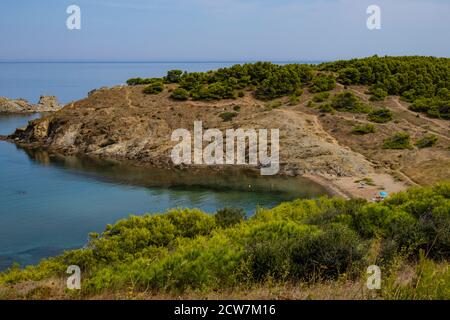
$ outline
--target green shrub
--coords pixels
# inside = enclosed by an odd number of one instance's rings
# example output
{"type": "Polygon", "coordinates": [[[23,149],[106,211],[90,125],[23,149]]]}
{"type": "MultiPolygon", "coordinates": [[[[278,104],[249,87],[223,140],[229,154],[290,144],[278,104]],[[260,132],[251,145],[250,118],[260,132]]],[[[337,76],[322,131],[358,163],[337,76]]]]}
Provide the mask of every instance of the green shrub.
{"type": "Polygon", "coordinates": [[[177,88],[172,92],[171,97],[172,99],[177,100],[184,101],[189,99],[189,92],[186,90],[182,88],[177,88]]]}
{"type": "Polygon", "coordinates": [[[438,141],[438,137],[434,135],[427,135],[423,137],[416,142],[416,146],[419,148],[425,148],[434,146],[437,142],[438,141]]]}
{"type": "MultiPolygon", "coordinates": [[[[330,90],[335,87],[334,73],[338,74],[338,81],[346,85],[357,84],[370,86],[371,100],[382,100],[387,95],[400,95],[405,100],[413,103],[412,109],[422,109],[428,116],[446,119],[450,119],[450,89],[447,76],[450,72],[450,59],[446,58],[420,57],[373,57],[323,63],[316,66],[295,64],[279,65],[267,62],[259,62],[252,64],[235,65],[230,67],[206,72],[182,72],[178,70],[170,70],[166,77],[157,80],[172,83],[179,83],[181,88],[189,91],[191,95],[205,100],[220,99],[228,99],[235,96],[235,91],[241,96],[244,89],[253,91],[257,98],[263,100],[269,100],[294,94],[301,96],[298,92],[303,87],[309,86],[311,92],[321,92],[330,90]],[[217,85],[212,92],[208,89],[213,83],[217,85]],[[225,87],[226,95],[223,94],[223,89],[218,87],[225,87]]],[[[134,78],[127,81],[128,85],[148,85],[155,82],[156,78],[134,78]]]]}
{"type": "Polygon", "coordinates": [[[311,92],[322,92],[331,90],[335,88],[336,86],[336,82],[334,76],[330,75],[327,75],[321,74],[313,78],[311,86],[311,92]]]}
{"type": "Polygon", "coordinates": [[[367,113],[370,111],[370,107],[362,103],[352,92],[348,91],[344,91],[334,96],[331,104],[333,108],[339,111],[343,111],[357,113],[367,113]]]}
{"type": "Polygon", "coordinates": [[[375,88],[371,87],[369,91],[369,92],[371,95],[370,100],[373,101],[381,101],[385,99],[388,95],[387,91],[384,90],[384,89],[376,87],[375,88]]]}
{"type": "Polygon", "coordinates": [[[426,113],[429,116],[435,118],[450,119],[450,100],[443,100],[439,98],[422,98],[414,101],[413,103],[409,108],[413,111],[426,113]]]}
{"type": "Polygon", "coordinates": [[[171,70],[167,72],[167,76],[165,77],[165,81],[168,83],[179,83],[181,79],[182,73],[183,75],[183,71],[179,70],[171,70]]]}
{"type": "Polygon", "coordinates": [[[338,71],[339,76],[338,77],[338,81],[343,84],[345,85],[358,84],[360,80],[360,73],[358,69],[353,67],[348,67],[342,69],[338,71]]]}
{"type": "Polygon", "coordinates": [[[164,90],[164,86],[163,82],[153,82],[147,86],[143,89],[143,92],[146,94],[156,94],[160,93],[164,90]]]}
{"type": "Polygon", "coordinates": [[[352,128],[351,132],[355,134],[364,135],[364,134],[375,133],[375,126],[372,124],[360,124],[362,125],[358,125],[352,128]]]}
{"type": "Polygon", "coordinates": [[[219,113],[219,117],[225,122],[230,121],[239,114],[235,113],[237,112],[224,112],[220,114],[219,113]]]}
{"type": "Polygon", "coordinates": [[[411,285],[389,281],[389,268],[384,270],[382,296],[392,298],[448,298],[448,260],[450,256],[450,183],[442,183],[431,187],[411,188],[406,191],[391,195],[381,203],[367,203],[364,199],[320,198],[307,200],[299,199],[281,204],[271,209],[259,208],[254,216],[243,221],[243,211],[238,209],[225,209],[212,216],[195,209],[178,209],[155,215],[131,216],[105,228],[101,235],[93,234],[87,245],[81,249],[67,251],[55,258],[45,259],[38,265],[20,269],[16,266],[0,274],[0,285],[21,284],[28,285],[27,281],[42,281],[64,276],[68,265],[80,265],[83,276],[82,296],[87,298],[94,294],[110,294],[128,292],[131,288],[134,292],[169,293],[178,294],[187,290],[212,292],[216,290],[239,288],[256,285],[267,280],[283,281],[290,283],[301,281],[312,283],[328,279],[349,279],[365,273],[367,266],[374,261],[385,269],[397,263],[399,256],[409,262],[420,261],[411,285]]]}
{"type": "Polygon", "coordinates": [[[233,87],[224,82],[216,82],[200,88],[196,91],[191,91],[193,99],[198,100],[205,100],[212,101],[210,100],[231,99],[236,99],[236,93],[233,88],[233,87]]]}
{"type": "Polygon", "coordinates": [[[300,98],[296,94],[292,94],[289,99],[289,105],[292,105],[290,106],[296,105],[300,103],[300,98]]]}
{"type": "Polygon", "coordinates": [[[151,84],[157,82],[162,82],[162,80],[158,78],[132,78],[128,80],[127,79],[127,84],[131,86],[138,85],[142,85],[151,84]]]}
{"type": "Polygon", "coordinates": [[[300,280],[323,279],[336,279],[339,274],[349,272],[356,263],[360,262],[364,254],[364,247],[357,234],[346,226],[339,224],[332,224],[326,227],[323,231],[312,227],[307,228],[287,222],[269,223],[264,227],[271,227],[264,237],[259,236],[251,241],[246,253],[252,276],[255,281],[263,281],[269,278],[286,281],[288,279],[300,280]]]}
{"type": "Polygon", "coordinates": [[[314,102],[310,100],[306,105],[308,108],[315,108],[316,106],[314,102]]]}
{"type": "Polygon", "coordinates": [[[334,111],[333,107],[328,103],[324,104],[323,104],[319,106],[319,111],[323,113],[333,113],[334,111]]]}
{"type": "Polygon", "coordinates": [[[373,122],[380,123],[386,123],[392,120],[393,120],[393,115],[392,111],[386,108],[382,108],[370,112],[368,115],[368,119],[373,122]]]}
{"type": "Polygon", "coordinates": [[[234,225],[243,221],[246,215],[245,211],[243,209],[237,208],[224,208],[217,211],[214,217],[215,217],[216,225],[220,227],[229,227],[234,225]]]}
{"type": "Polygon", "coordinates": [[[313,101],[318,103],[326,101],[330,97],[330,93],[328,92],[320,92],[322,93],[318,93],[313,96],[313,101]]]}
{"type": "Polygon", "coordinates": [[[383,148],[388,149],[410,149],[412,148],[409,134],[405,132],[400,132],[389,138],[384,141],[383,148]]]}
{"type": "Polygon", "coordinates": [[[336,72],[340,75],[338,81],[344,84],[353,84],[368,85],[372,88],[382,89],[390,95],[399,95],[407,101],[412,102],[418,99],[427,98],[439,97],[439,99],[449,101],[445,90],[449,90],[448,74],[450,73],[450,58],[441,58],[417,56],[399,57],[383,57],[373,56],[367,58],[325,63],[318,65],[318,69],[322,71],[336,72]]]}

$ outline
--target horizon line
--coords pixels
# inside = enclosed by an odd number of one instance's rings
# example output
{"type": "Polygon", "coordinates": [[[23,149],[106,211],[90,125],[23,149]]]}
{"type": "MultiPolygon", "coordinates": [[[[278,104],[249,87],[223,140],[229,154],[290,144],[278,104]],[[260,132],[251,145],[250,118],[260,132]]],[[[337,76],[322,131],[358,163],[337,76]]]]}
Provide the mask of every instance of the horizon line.
{"type": "Polygon", "coordinates": [[[335,60],[323,59],[288,59],[284,60],[274,59],[252,59],[230,60],[225,59],[223,60],[211,60],[207,59],[203,60],[182,60],[184,59],[176,60],[125,60],[127,59],[121,60],[111,60],[107,59],[103,60],[95,59],[63,59],[61,60],[57,59],[53,60],[45,59],[40,60],[38,59],[10,59],[0,60],[0,63],[243,63],[262,62],[285,63],[314,63],[321,62],[334,61],[335,60]]]}

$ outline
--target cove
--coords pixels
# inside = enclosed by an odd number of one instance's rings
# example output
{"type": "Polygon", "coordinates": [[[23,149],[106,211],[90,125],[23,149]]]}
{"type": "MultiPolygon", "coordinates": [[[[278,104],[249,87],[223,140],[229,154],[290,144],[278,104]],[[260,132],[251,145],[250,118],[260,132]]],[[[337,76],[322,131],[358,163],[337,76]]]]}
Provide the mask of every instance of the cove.
{"type": "MultiPolygon", "coordinates": [[[[170,208],[181,207],[199,208],[211,214],[223,207],[243,207],[250,216],[257,206],[272,207],[282,202],[298,198],[313,198],[327,193],[323,187],[304,179],[291,177],[269,176],[262,177],[258,172],[242,170],[228,170],[215,172],[198,170],[188,172],[180,170],[167,170],[152,168],[141,168],[127,163],[101,160],[84,157],[70,157],[49,153],[43,150],[26,150],[4,141],[0,141],[0,269],[5,269],[15,262],[24,265],[37,263],[40,259],[58,254],[64,250],[83,247],[90,232],[102,232],[107,224],[111,224],[132,214],[139,215],[149,213],[163,212],[170,208]]],[[[0,115],[0,134],[5,135],[13,132],[15,128],[24,126],[29,120],[39,115],[0,115]]]]}

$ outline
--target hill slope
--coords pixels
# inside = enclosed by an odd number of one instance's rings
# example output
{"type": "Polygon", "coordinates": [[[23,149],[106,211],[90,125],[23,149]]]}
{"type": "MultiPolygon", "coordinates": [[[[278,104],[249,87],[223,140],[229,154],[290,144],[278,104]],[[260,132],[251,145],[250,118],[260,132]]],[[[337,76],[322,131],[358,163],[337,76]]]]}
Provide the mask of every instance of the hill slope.
{"type": "MultiPolygon", "coordinates": [[[[108,158],[132,160],[137,164],[171,168],[170,152],[175,144],[170,141],[171,133],[178,128],[193,130],[194,121],[201,120],[204,128],[216,128],[223,130],[230,128],[280,128],[280,174],[305,176],[320,182],[339,194],[371,198],[377,190],[385,189],[389,192],[401,191],[408,185],[425,185],[450,178],[450,139],[448,121],[427,116],[408,109],[420,99],[437,99],[444,107],[449,83],[444,74],[429,66],[449,66],[449,59],[412,57],[407,69],[399,58],[372,58],[316,66],[298,65],[279,66],[268,63],[238,66],[205,73],[184,73],[172,71],[163,79],[131,79],[128,85],[94,91],[85,99],[73,103],[56,113],[34,121],[25,130],[18,130],[9,138],[20,145],[28,147],[44,147],[54,151],[69,154],[79,153],[108,158]],[[411,79],[411,68],[422,63],[434,86],[428,91],[411,89],[418,84],[411,79]],[[401,101],[398,96],[386,96],[378,91],[395,81],[403,83],[395,92],[403,96],[401,101]],[[397,139],[396,132],[408,135],[402,148],[386,148],[386,140],[397,139]],[[358,188],[360,179],[367,182],[365,189],[358,188]],[[373,77],[365,80],[363,70],[373,77]],[[232,115],[230,119],[223,119],[224,114],[232,115]],[[420,142],[427,148],[414,146],[420,142]],[[409,102],[405,101],[405,95],[409,97],[409,102]]],[[[443,106],[440,110],[443,116],[446,110],[443,106]]],[[[423,71],[418,77],[424,77],[423,71]]]]}

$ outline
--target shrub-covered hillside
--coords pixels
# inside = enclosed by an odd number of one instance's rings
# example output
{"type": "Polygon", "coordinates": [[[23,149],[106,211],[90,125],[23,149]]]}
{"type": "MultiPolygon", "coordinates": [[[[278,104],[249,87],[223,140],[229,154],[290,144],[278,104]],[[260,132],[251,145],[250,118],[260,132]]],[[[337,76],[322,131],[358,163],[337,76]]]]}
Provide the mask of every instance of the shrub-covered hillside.
{"type": "Polygon", "coordinates": [[[262,100],[269,100],[289,95],[294,100],[303,93],[303,88],[307,88],[313,93],[330,91],[336,86],[336,82],[345,85],[366,85],[373,101],[381,101],[388,95],[400,95],[404,100],[412,103],[411,110],[419,112],[424,112],[433,117],[450,119],[450,58],[421,57],[417,56],[405,57],[373,57],[332,62],[317,65],[295,64],[279,65],[268,62],[260,62],[252,64],[237,65],[208,72],[183,72],[179,70],[170,70],[164,79],[154,78],[143,79],[135,78],[127,80],[128,85],[146,85],[145,92],[152,94],[159,93],[163,82],[168,83],[175,83],[185,91],[175,90],[172,98],[185,100],[189,97],[195,100],[209,100],[232,99],[242,96],[244,91],[251,91],[256,98],[262,100]]]}
{"type": "Polygon", "coordinates": [[[58,257],[45,260],[39,265],[22,270],[14,268],[0,275],[0,289],[30,280],[35,281],[52,278],[64,277],[68,265],[79,265],[82,270],[82,298],[97,294],[129,291],[153,294],[177,294],[185,292],[211,292],[228,288],[238,288],[302,282],[312,285],[328,281],[338,281],[343,278],[355,281],[364,278],[367,266],[375,264],[383,269],[383,286],[377,295],[384,298],[450,298],[450,273],[448,262],[450,258],[450,183],[444,183],[426,188],[415,188],[394,195],[381,203],[370,203],[357,199],[322,198],[314,200],[298,200],[280,205],[272,209],[258,209],[255,215],[246,220],[239,209],[225,209],[212,216],[195,209],[175,209],[163,214],[134,216],[108,226],[102,234],[91,234],[87,248],[69,251],[58,257]],[[417,266],[418,270],[410,281],[398,283],[396,277],[400,262],[417,266]]]}
{"type": "Polygon", "coordinates": [[[406,101],[413,103],[411,109],[415,111],[426,112],[429,116],[450,119],[450,59],[446,58],[424,57],[413,56],[409,57],[381,57],[375,56],[370,58],[331,62],[322,64],[318,66],[319,70],[326,71],[331,71],[337,74],[337,81],[346,85],[365,85],[370,87],[369,90],[372,94],[375,100],[381,100],[387,95],[397,95],[402,97],[406,101]]]}

